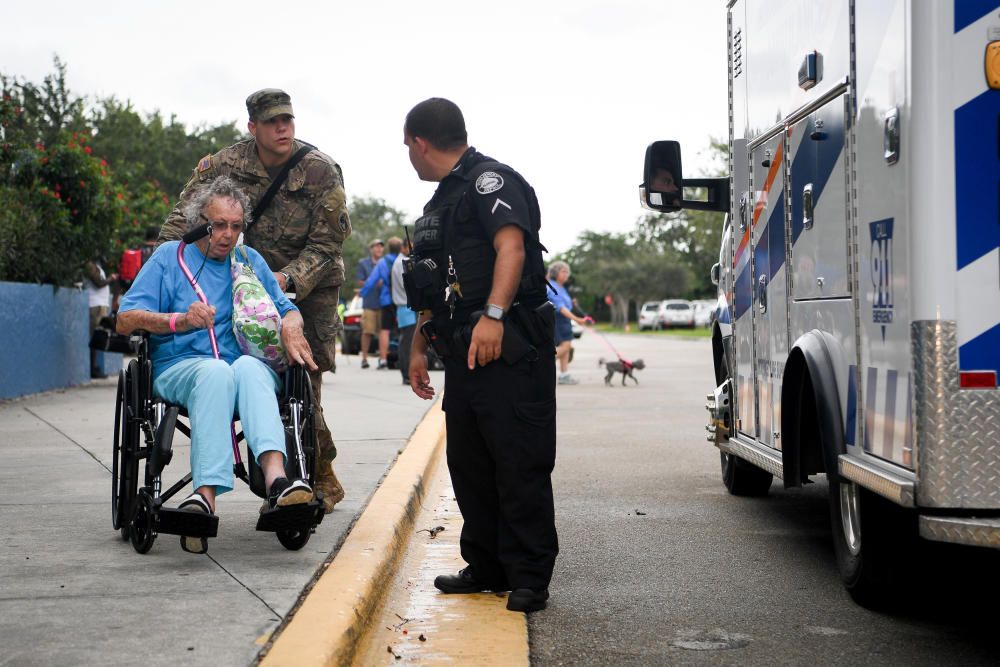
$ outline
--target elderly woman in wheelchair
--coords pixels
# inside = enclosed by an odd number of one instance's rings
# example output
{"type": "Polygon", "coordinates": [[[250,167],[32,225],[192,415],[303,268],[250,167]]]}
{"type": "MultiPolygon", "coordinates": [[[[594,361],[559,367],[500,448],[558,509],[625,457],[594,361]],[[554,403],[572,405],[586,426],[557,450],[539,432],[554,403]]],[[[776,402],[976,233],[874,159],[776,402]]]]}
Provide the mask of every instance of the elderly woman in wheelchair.
{"type": "MultiPolygon", "coordinates": [[[[275,368],[286,364],[316,368],[303,332],[303,317],[284,294],[261,256],[251,248],[238,247],[280,315],[280,341],[285,357],[270,364],[243,351],[233,327],[234,251],[248,219],[249,201],[231,180],[222,177],[205,186],[185,211],[190,231],[183,241],[165,242],[149,259],[120,303],[116,329],[121,333],[148,332],[152,395],[187,411],[190,423],[192,492],[176,509],[214,517],[217,496],[233,489],[235,457],[241,469],[233,419],[237,411],[247,444],[263,476],[264,513],[294,506],[316,504],[306,465],[299,463],[301,474],[289,479],[286,469],[286,430],[277,393],[282,390],[282,380],[275,368]]],[[[124,410],[136,420],[134,443],[123,442],[120,447],[134,449],[114,481],[113,498],[116,528],[127,529],[119,513],[131,514],[131,523],[154,523],[144,529],[131,525],[133,546],[140,552],[148,549],[157,530],[170,532],[158,490],[159,469],[147,473],[147,486],[154,476],[157,488],[147,487],[134,499],[138,458],[143,458],[137,435],[161,431],[159,424],[142,425],[142,405],[124,410]],[[143,517],[140,501],[154,509],[143,517]],[[149,544],[137,545],[136,531],[149,544]]],[[[194,521],[186,533],[179,530],[183,550],[200,554],[207,551],[207,536],[215,536],[214,528],[194,521]]],[[[291,532],[299,536],[319,522],[309,511],[307,524],[291,532]]],[[[119,387],[143,384],[139,378],[126,378],[124,370],[119,387]]],[[[273,528],[285,546],[298,549],[305,540],[297,536],[294,547],[287,544],[280,529],[273,528]]],[[[173,511],[173,524],[196,518],[173,511]]],[[[148,453],[158,446],[161,459],[163,447],[147,437],[148,453]]],[[[116,425],[116,473],[118,465],[119,431],[116,425]]]]}

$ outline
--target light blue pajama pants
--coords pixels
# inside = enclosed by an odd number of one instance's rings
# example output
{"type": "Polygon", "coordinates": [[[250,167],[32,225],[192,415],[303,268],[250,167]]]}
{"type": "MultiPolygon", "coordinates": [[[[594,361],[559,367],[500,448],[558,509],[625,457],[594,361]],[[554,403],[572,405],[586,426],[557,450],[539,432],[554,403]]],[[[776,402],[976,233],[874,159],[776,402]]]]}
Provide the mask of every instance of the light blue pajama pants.
{"type": "Polygon", "coordinates": [[[177,363],[161,373],[154,382],[154,393],[169,402],[186,407],[188,411],[192,433],[191,462],[194,489],[209,485],[214,486],[218,495],[233,489],[233,459],[230,426],[236,407],[249,448],[259,463],[262,452],[279,451],[285,454],[285,442],[276,393],[280,383],[277,374],[258,359],[244,355],[230,365],[224,361],[208,358],[192,358],[177,363]]]}

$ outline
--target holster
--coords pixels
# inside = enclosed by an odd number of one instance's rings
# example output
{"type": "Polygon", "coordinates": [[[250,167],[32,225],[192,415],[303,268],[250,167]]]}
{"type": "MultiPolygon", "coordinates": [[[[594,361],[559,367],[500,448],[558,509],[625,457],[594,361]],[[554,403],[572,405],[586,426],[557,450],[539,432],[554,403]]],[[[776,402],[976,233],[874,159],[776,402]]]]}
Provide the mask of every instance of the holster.
{"type": "MultiPolygon", "coordinates": [[[[526,358],[533,363],[538,357],[536,347],[530,343],[520,329],[519,325],[508,317],[503,320],[503,335],[501,343],[501,359],[508,365],[513,365],[526,358]]],[[[452,351],[461,358],[467,357],[469,348],[471,344],[472,331],[483,315],[483,311],[476,311],[471,314],[470,322],[457,328],[452,337],[452,351]]]]}
{"type": "Polygon", "coordinates": [[[420,328],[420,333],[435,352],[441,359],[446,359],[453,356],[453,349],[448,336],[441,332],[433,320],[427,320],[420,328]]]}
{"type": "Polygon", "coordinates": [[[532,309],[520,303],[513,304],[507,319],[513,322],[530,344],[537,349],[542,349],[554,344],[555,308],[551,302],[546,301],[539,306],[532,309]]]}

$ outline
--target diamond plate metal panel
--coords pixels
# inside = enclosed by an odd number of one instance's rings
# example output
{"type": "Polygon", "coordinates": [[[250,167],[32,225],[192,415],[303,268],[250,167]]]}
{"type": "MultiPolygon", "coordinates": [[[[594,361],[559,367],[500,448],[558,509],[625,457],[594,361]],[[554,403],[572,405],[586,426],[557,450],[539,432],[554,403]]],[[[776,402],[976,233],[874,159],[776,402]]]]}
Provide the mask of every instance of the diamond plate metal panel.
{"type": "Polygon", "coordinates": [[[838,460],[838,465],[841,476],[853,481],[901,505],[909,507],[914,507],[914,484],[912,480],[883,469],[879,466],[843,453],[838,460]]]}
{"type": "Polygon", "coordinates": [[[923,516],[919,518],[919,532],[921,537],[932,540],[977,546],[992,547],[1000,547],[1000,519],[990,518],[981,519],[973,518],[931,517],[923,516]]]}
{"type": "Polygon", "coordinates": [[[751,441],[742,440],[737,436],[719,444],[719,449],[725,452],[742,458],[759,468],[768,472],[779,478],[783,477],[783,466],[781,458],[781,453],[776,450],[769,450],[765,452],[762,448],[751,441]]]}
{"type": "Polygon", "coordinates": [[[911,324],[911,344],[914,363],[914,390],[915,438],[918,505],[927,507],[980,508],[1000,508],[1000,392],[996,389],[976,390],[959,388],[959,378],[956,325],[954,321],[916,321],[911,324]]]}

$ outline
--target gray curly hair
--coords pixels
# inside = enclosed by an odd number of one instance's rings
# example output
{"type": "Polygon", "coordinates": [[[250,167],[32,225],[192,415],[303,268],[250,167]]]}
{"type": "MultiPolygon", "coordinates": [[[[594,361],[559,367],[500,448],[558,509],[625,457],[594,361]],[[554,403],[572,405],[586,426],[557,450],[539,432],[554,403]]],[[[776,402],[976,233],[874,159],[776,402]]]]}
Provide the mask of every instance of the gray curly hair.
{"type": "Polygon", "coordinates": [[[557,278],[560,272],[564,269],[570,271],[569,265],[563,261],[554,261],[549,265],[548,270],[547,277],[549,280],[553,280],[557,278]]]}
{"type": "Polygon", "coordinates": [[[187,224],[187,229],[192,229],[201,224],[203,212],[215,198],[229,199],[239,204],[243,211],[243,221],[245,226],[249,221],[251,210],[249,197],[237,186],[233,180],[225,176],[221,176],[208,183],[199,187],[183,210],[187,224]]]}

